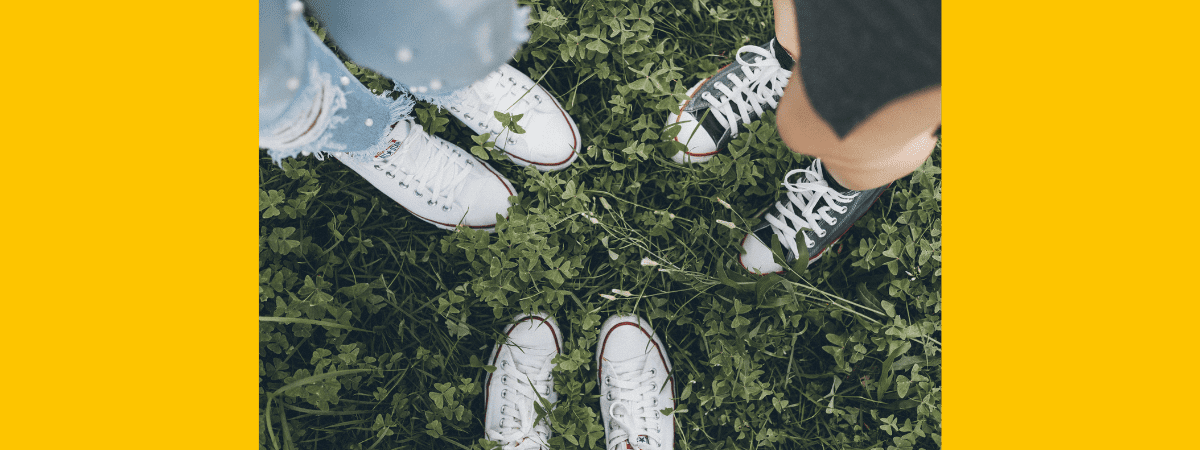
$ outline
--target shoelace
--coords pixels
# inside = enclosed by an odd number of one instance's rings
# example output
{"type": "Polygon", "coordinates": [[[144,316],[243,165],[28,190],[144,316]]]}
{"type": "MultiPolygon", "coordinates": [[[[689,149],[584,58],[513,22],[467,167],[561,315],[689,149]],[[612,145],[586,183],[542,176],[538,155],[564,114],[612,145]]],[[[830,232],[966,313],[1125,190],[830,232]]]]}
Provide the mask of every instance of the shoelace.
{"type": "Polygon", "coordinates": [[[547,444],[549,428],[546,421],[537,421],[535,404],[539,398],[549,395],[552,384],[551,372],[553,355],[549,355],[542,362],[532,365],[520,364],[515,358],[510,366],[506,359],[493,374],[493,378],[510,381],[503,385],[500,412],[500,418],[495,428],[487,430],[488,439],[502,443],[504,449],[540,449],[547,444]]]}
{"type": "MultiPolygon", "coordinates": [[[[787,201],[776,202],[777,215],[767,214],[765,218],[779,237],[781,245],[795,255],[800,254],[795,244],[795,237],[801,228],[809,228],[818,237],[823,237],[827,234],[822,224],[837,225],[837,218],[829,214],[831,210],[840,214],[846,212],[848,208],[838,203],[848,203],[859,194],[842,194],[830,187],[823,177],[823,167],[818,158],[808,169],[794,169],[785,175],[783,186],[788,190],[787,201]],[[803,175],[803,181],[789,182],[795,175],[803,175]],[[826,205],[818,207],[823,198],[826,205]]],[[[805,245],[811,249],[816,243],[804,234],[805,245]]]]}
{"type": "Polygon", "coordinates": [[[405,130],[408,134],[396,145],[396,152],[375,162],[374,169],[383,170],[389,178],[398,178],[401,188],[413,188],[419,197],[429,196],[427,201],[430,206],[443,202],[443,209],[448,209],[462,190],[471,167],[474,163],[473,159],[462,155],[449,143],[434,138],[410,120],[397,122],[396,127],[404,127],[404,130],[393,130],[393,135],[405,130]]]}
{"type": "MultiPolygon", "coordinates": [[[[506,77],[499,72],[493,72],[484,79],[471,85],[466,91],[464,100],[450,107],[457,112],[462,109],[467,120],[492,134],[492,138],[498,138],[504,130],[503,126],[495,117],[492,111],[498,111],[508,113],[527,113],[530,111],[548,108],[547,104],[541,93],[532,88],[522,89],[514,78],[506,77]]],[[[509,144],[515,143],[518,135],[511,132],[507,139],[509,144]]]]}
{"type": "Polygon", "coordinates": [[[761,116],[764,111],[763,105],[768,103],[772,109],[777,106],[776,96],[782,96],[791,74],[790,68],[782,68],[772,51],[761,47],[751,45],[740,47],[735,58],[740,65],[743,75],[730,74],[727,79],[731,86],[723,82],[715,82],[714,87],[724,95],[719,99],[715,98],[711,92],[704,92],[700,97],[712,105],[709,109],[720,124],[731,131],[732,136],[739,134],[737,121],[748,124],[756,117],[761,116]],[[763,56],[758,61],[751,63],[742,58],[747,53],[763,56]],[[756,115],[751,116],[751,110],[756,115]]]}
{"type": "Polygon", "coordinates": [[[626,450],[621,444],[626,444],[636,449],[651,449],[650,444],[657,445],[661,443],[660,412],[657,403],[657,396],[661,387],[656,380],[660,375],[654,369],[646,370],[645,365],[649,359],[648,353],[625,361],[607,361],[609,373],[604,381],[609,387],[609,417],[611,430],[606,448],[626,450]],[[639,442],[637,437],[645,435],[651,442],[639,442]]]}

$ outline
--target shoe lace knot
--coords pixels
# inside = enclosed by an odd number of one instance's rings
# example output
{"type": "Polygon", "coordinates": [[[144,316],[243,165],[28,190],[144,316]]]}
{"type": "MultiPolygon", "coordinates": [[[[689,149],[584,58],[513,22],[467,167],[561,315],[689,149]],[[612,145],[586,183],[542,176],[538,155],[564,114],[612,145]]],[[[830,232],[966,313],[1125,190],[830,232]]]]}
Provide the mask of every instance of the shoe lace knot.
{"type": "Polygon", "coordinates": [[[626,450],[630,449],[645,450],[662,448],[661,408],[658,403],[658,394],[664,387],[665,374],[661,373],[656,369],[646,367],[650,355],[646,354],[624,361],[606,361],[606,375],[603,381],[607,387],[607,397],[611,402],[608,408],[610,427],[607,449],[626,450]]]}
{"type": "MultiPolygon", "coordinates": [[[[809,168],[792,170],[785,175],[783,185],[787,190],[786,199],[775,204],[776,214],[769,214],[764,217],[781,240],[780,244],[794,255],[799,254],[795,239],[796,234],[806,227],[819,238],[826,235],[825,225],[836,225],[838,219],[830,212],[841,214],[847,212],[847,207],[842,205],[853,200],[858,194],[843,194],[829,186],[824,177],[822,164],[818,158],[809,168]]],[[[812,248],[816,243],[805,232],[804,239],[806,247],[812,248]]]]}
{"type": "Polygon", "coordinates": [[[501,379],[501,397],[500,418],[495,427],[486,431],[488,439],[502,443],[503,449],[537,449],[548,448],[549,428],[547,419],[538,420],[536,406],[540,399],[550,395],[552,387],[552,354],[541,358],[532,358],[526,353],[519,358],[504,358],[492,376],[501,379]]]}
{"type": "Polygon", "coordinates": [[[725,80],[715,82],[713,87],[723,95],[718,99],[710,92],[704,92],[700,97],[712,105],[710,109],[718,123],[730,130],[733,137],[738,134],[738,121],[746,125],[763,114],[765,104],[775,109],[791,75],[791,69],[782,67],[774,54],[774,50],[751,45],[740,47],[734,59],[740,64],[741,76],[736,73],[729,74],[725,80]],[[743,58],[749,53],[750,60],[743,58]]]}
{"type": "Polygon", "coordinates": [[[428,134],[410,119],[397,122],[389,135],[391,141],[387,148],[375,159],[374,168],[385,172],[389,177],[397,179],[401,187],[414,189],[420,197],[428,197],[427,201],[432,205],[440,203],[447,209],[451,206],[466,184],[465,181],[475,163],[473,158],[468,157],[451,144],[428,134]]]}

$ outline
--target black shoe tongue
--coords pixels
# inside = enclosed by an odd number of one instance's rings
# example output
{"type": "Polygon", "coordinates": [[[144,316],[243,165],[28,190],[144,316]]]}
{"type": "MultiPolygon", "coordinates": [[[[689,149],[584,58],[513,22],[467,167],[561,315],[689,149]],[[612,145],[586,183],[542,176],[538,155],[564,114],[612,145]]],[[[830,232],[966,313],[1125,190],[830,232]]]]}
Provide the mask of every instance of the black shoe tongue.
{"type": "Polygon", "coordinates": [[[777,60],[779,61],[781,66],[789,71],[793,69],[795,62],[788,52],[779,44],[778,39],[772,41],[773,45],[773,49],[777,60]]]}
{"type": "Polygon", "coordinates": [[[823,178],[827,185],[836,191],[841,194],[852,194],[858,192],[843,186],[835,180],[833,176],[826,170],[823,174],[823,178]]]}

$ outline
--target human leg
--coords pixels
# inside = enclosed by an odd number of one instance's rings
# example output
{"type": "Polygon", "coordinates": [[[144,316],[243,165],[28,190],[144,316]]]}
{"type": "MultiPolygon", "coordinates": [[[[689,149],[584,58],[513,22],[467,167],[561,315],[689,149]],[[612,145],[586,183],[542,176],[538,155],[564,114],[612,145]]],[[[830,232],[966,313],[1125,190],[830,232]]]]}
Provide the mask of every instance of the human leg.
{"type": "Polygon", "coordinates": [[[260,146],[269,149],[274,158],[279,159],[301,153],[381,151],[385,146],[389,126],[409,116],[413,103],[411,99],[403,96],[397,100],[374,94],[354,77],[340,60],[311,30],[304,21],[302,8],[289,6],[278,0],[264,0],[260,5],[260,13],[268,17],[269,29],[264,32],[269,36],[281,36],[286,45],[276,45],[260,50],[269,53],[260,57],[260,146]],[[287,28],[281,35],[274,30],[281,25],[287,28]]]}
{"type": "Polygon", "coordinates": [[[778,238],[785,263],[807,255],[809,264],[817,259],[862,215],[886,185],[920,167],[937,143],[932,134],[941,121],[940,55],[939,32],[930,28],[940,29],[940,7],[895,0],[887,12],[903,10],[911,15],[891,17],[878,10],[868,21],[846,17],[871,13],[841,4],[802,0],[805,10],[791,12],[792,1],[775,2],[777,36],[798,61],[781,99],[776,120],[781,138],[791,151],[819,158],[808,168],[790,172],[783,182],[788,194],[742,242],[745,252],[738,259],[751,272],[764,273],[783,271],[769,245],[773,236],[778,238]]]}

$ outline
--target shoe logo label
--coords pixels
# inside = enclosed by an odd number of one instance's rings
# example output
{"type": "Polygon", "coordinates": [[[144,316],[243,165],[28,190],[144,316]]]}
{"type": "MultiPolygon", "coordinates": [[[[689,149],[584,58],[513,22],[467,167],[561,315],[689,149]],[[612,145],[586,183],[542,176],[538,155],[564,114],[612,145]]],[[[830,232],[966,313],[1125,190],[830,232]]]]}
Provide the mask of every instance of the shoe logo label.
{"type": "Polygon", "coordinates": [[[386,149],[376,154],[374,157],[378,159],[379,158],[385,159],[389,157],[395,153],[399,149],[400,144],[397,140],[392,140],[389,145],[386,149]]]}
{"type": "Polygon", "coordinates": [[[641,435],[637,437],[636,442],[638,443],[642,443],[649,444],[648,436],[644,435],[641,435]]]}

